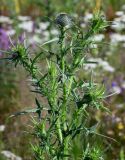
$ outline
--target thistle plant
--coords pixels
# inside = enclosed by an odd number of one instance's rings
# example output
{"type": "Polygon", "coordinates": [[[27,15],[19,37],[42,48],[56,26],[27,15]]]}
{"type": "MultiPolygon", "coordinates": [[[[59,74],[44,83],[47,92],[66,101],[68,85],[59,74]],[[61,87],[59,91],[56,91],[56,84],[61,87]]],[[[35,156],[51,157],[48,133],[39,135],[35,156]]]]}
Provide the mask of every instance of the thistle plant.
{"type": "Polygon", "coordinates": [[[83,32],[72,19],[70,16],[65,13],[61,13],[56,17],[55,21],[54,21],[60,32],[59,37],[53,39],[39,46],[41,50],[39,53],[32,55],[29,50],[26,46],[22,44],[18,44],[12,47],[11,50],[9,58],[16,66],[21,64],[31,77],[31,82],[35,89],[31,91],[41,96],[41,98],[36,97],[35,99],[36,107],[32,109],[28,109],[24,111],[20,112],[14,114],[14,116],[28,113],[35,113],[39,118],[33,117],[33,125],[34,129],[33,134],[37,141],[36,144],[32,144],[32,148],[34,153],[34,159],[39,160],[66,160],[71,159],[92,160],[103,159],[101,151],[95,144],[92,140],[97,141],[97,135],[102,135],[97,132],[97,123],[90,127],[88,122],[91,118],[90,110],[99,110],[108,111],[103,105],[103,100],[105,97],[105,90],[104,86],[93,82],[92,78],[87,82],[86,82],[78,77],[77,74],[87,63],[95,63],[93,62],[88,62],[86,58],[86,53],[89,49],[93,42],[92,38],[94,34],[103,30],[104,30],[107,25],[107,23],[104,19],[100,14],[95,14],[86,33],[83,32]],[[76,156],[73,150],[77,140],[80,151],[76,156]],[[50,44],[49,43],[57,49],[47,50],[46,44],[50,44]],[[44,66],[38,62],[44,62],[44,66]]]}

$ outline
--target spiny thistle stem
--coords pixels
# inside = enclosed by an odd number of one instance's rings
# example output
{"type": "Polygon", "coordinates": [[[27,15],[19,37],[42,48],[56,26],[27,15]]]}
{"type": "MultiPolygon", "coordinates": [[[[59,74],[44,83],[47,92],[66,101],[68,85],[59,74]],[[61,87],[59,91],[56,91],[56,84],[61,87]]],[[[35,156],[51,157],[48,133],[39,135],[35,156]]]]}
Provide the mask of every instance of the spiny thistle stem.
{"type": "MultiPolygon", "coordinates": [[[[94,126],[90,127],[85,123],[89,118],[89,108],[101,109],[105,109],[103,106],[102,100],[104,96],[104,87],[100,87],[100,85],[95,85],[91,80],[88,84],[80,80],[77,76],[77,72],[84,66],[82,65],[87,63],[84,59],[85,54],[84,51],[89,48],[91,43],[93,42],[91,38],[95,33],[100,31],[106,27],[106,23],[99,15],[94,17],[91,23],[91,26],[86,34],[80,29],[73,24],[71,17],[64,13],[62,13],[57,16],[55,21],[59,28],[60,34],[58,43],[55,45],[58,45],[58,53],[49,50],[49,52],[44,50],[44,49],[33,58],[29,55],[26,48],[22,45],[18,45],[14,48],[12,48],[12,55],[11,59],[17,67],[17,64],[21,64],[30,75],[32,78],[32,82],[35,87],[34,92],[39,94],[47,100],[47,104],[45,106],[36,98],[35,100],[37,108],[21,112],[14,115],[20,115],[26,113],[37,113],[39,120],[33,120],[35,129],[34,134],[39,143],[32,145],[34,153],[34,158],[37,160],[63,160],[74,159],[73,146],[76,140],[82,148],[81,154],[78,155],[78,159],[84,159],[89,157],[90,159],[94,160],[91,153],[91,149],[90,148],[86,154],[85,152],[88,146],[94,146],[91,135],[95,133],[96,127],[94,126]],[[46,71],[42,71],[42,77],[39,73],[39,68],[37,64],[38,60],[44,54],[46,61],[46,71]],[[71,38],[67,42],[67,34],[70,30],[71,38]],[[45,117],[41,115],[46,111],[45,117]],[[94,132],[90,130],[92,127],[94,128],[94,132]],[[71,31],[73,27],[74,31],[71,31]]],[[[99,159],[99,153],[96,158],[99,159]]]]}

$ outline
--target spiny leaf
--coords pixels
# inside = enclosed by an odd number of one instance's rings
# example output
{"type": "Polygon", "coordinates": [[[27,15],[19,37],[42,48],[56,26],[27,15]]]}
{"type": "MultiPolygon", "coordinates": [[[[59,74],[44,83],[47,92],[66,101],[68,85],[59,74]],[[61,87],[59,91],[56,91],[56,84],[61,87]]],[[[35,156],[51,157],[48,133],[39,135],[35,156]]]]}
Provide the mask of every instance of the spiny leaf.
{"type": "Polygon", "coordinates": [[[38,117],[40,120],[41,116],[41,112],[42,108],[37,98],[35,98],[35,99],[37,106],[37,111],[38,117]]]}
{"type": "Polygon", "coordinates": [[[32,113],[37,113],[38,111],[38,109],[29,109],[27,110],[22,111],[18,112],[17,112],[11,115],[10,118],[13,117],[22,115],[32,113]]]}

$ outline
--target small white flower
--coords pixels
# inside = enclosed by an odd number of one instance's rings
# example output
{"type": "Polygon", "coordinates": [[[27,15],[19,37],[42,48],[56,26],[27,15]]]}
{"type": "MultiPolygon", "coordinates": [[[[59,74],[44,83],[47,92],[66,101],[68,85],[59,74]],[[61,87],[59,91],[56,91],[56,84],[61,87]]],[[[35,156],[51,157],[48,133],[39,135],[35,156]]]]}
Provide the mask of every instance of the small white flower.
{"type": "Polygon", "coordinates": [[[115,34],[111,34],[110,37],[112,43],[125,42],[125,35],[117,34],[119,33],[113,33],[115,34]]]}
{"type": "Polygon", "coordinates": [[[87,22],[93,18],[93,14],[91,13],[86,13],[84,17],[84,21],[87,22]]]}
{"type": "Polygon", "coordinates": [[[42,30],[41,32],[41,29],[35,29],[35,33],[37,34],[41,34],[42,30]]]}
{"type": "Polygon", "coordinates": [[[112,66],[108,65],[104,67],[103,65],[103,69],[110,72],[114,72],[115,70],[112,66]]]}
{"type": "MultiPolygon", "coordinates": [[[[85,64],[84,68],[85,70],[92,69],[96,68],[98,64],[96,63],[89,63],[85,64]]],[[[88,61],[93,62],[98,62],[98,59],[94,58],[89,58],[88,61]]]]}
{"type": "Polygon", "coordinates": [[[111,66],[110,66],[108,62],[101,59],[99,59],[99,66],[101,66],[105,71],[114,72],[116,70],[111,66]]]}
{"type": "Polygon", "coordinates": [[[18,20],[23,21],[29,21],[31,18],[28,16],[20,16],[22,15],[18,16],[18,20]]]}
{"type": "Polygon", "coordinates": [[[26,21],[23,22],[18,25],[18,27],[27,31],[28,32],[32,32],[33,30],[33,21],[27,21],[25,22],[26,21]]]}
{"type": "Polygon", "coordinates": [[[3,132],[5,129],[5,125],[0,125],[0,132],[3,132]]]}
{"type": "Polygon", "coordinates": [[[121,16],[124,15],[124,12],[122,11],[118,11],[114,14],[117,16],[121,16]]]}
{"type": "Polygon", "coordinates": [[[124,104],[116,104],[116,108],[120,109],[124,107],[124,104]]]}
{"type": "Polygon", "coordinates": [[[40,21],[39,26],[41,30],[46,30],[49,25],[49,22],[41,22],[40,21]]]}
{"type": "Polygon", "coordinates": [[[98,66],[94,63],[89,63],[91,64],[86,64],[84,68],[85,70],[92,69],[96,68],[98,66]]]}
{"type": "Polygon", "coordinates": [[[118,122],[116,123],[121,122],[121,118],[117,117],[116,116],[115,121],[118,122]]]}
{"type": "Polygon", "coordinates": [[[120,31],[124,29],[124,24],[123,23],[118,21],[114,21],[112,25],[111,24],[111,28],[115,30],[120,31]]]}
{"type": "Polygon", "coordinates": [[[93,38],[94,41],[98,42],[102,41],[105,37],[104,34],[97,34],[99,35],[95,35],[93,38]]]}
{"type": "Polygon", "coordinates": [[[6,31],[7,35],[11,36],[15,34],[17,32],[13,29],[6,31]]]}
{"type": "Polygon", "coordinates": [[[116,70],[111,66],[110,66],[108,62],[103,60],[100,58],[92,58],[88,59],[88,61],[93,62],[98,62],[96,63],[90,63],[85,65],[85,69],[93,69],[97,67],[102,67],[103,69],[103,70],[111,72],[114,72],[116,70]]]}
{"type": "Polygon", "coordinates": [[[58,30],[54,29],[52,29],[51,32],[51,34],[56,35],[60,34],[59,33],[58,30]]]}
{"type": "Polygon", "coordinates": [[[120,31],[124,29],[125,27],[125,14],[122,15],[114,19],[114,21],[112,23],[111,28],[117,31],[120,31]]]}
{"type": "Polygon", "coordinates": [[[86,25],[85,23],[81,23],[80,25],[83,29],[84,27],[85,29],[86,25]]]}
{"type": "Polygon", "coordinates": [[[13,21],[8,17],[4,16],[0,16],[0,22],[3,23],[7,23],[12,24],[13,21]]]}

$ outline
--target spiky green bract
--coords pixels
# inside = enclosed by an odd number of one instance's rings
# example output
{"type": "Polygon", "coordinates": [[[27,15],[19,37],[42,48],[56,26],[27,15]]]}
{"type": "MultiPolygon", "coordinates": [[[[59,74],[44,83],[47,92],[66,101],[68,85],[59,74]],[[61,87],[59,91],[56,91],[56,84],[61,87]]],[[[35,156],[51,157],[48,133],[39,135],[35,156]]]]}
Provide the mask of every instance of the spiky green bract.
{"type": "MultiPolygon", "coordinates": [[[[106,23],[100,15],[95,15],[91,22],[87,33],[84,33],[81,28],[75,25],[71,28],[66,28],[64,23],[68,23],[68,15],[64,14],[63,20],[67,20],[62,24],[62,20],[59,29],[60,33],[57,44],[52,40],[43,44],[53,43],[56,47],[56,50],[48,50],[41,45],[41,52],[37,54],[33,57],[29,54],[27,49],[22,45],[18,45],[14,48],[12,48],[12,60],[15,64],[15,66],[20,63],[24,66],[24,67],[32,77],[32,85],[36,88],[31,91],[41,95],[43,98],[39,100],[36,97],[36,109],[32,109],[28,111],[24,112],[18,113],[18,115],[28,113],[37,113],[39,119],[34,119],[34,135],[37,140],[37,145],[33,144],[32,146],[34,153],[34,158],[37,160],[69,160],[73,158],[74,153],[72,152],[74,143],[77,140],[78,145],[83,148],[83,152],[78,154],[76,159],[85,159],[85,157],[94,160],[98,157],[100,150],[93,148],[92,152],[89,148],[89,150],[85,156],[84,150],[85,151],[89,145],[93,145],[92,138],[95,133],[97,134],[96,125],[89,126],[87,122],[91,119],[89,111],[92,108],[100,110],[104,108],[102,106],[102,102],[104,95],[105,88],[98,83],[94,83],[92,80],[88,83],[85,83],[84,80],[80,80],[77,76],[77,72],[84,67],[85,64],[88,63],[85,57],[86,50],[90,48],[91,43],[93,43],[92,38],[95,33],[102,31],[105,27],[106,23]],[[44,64],[42,67],[38,67],[38,59],[44,59],[44,64]]],[[[58,22],[60,24],[60,18],[58,22]]]]}

